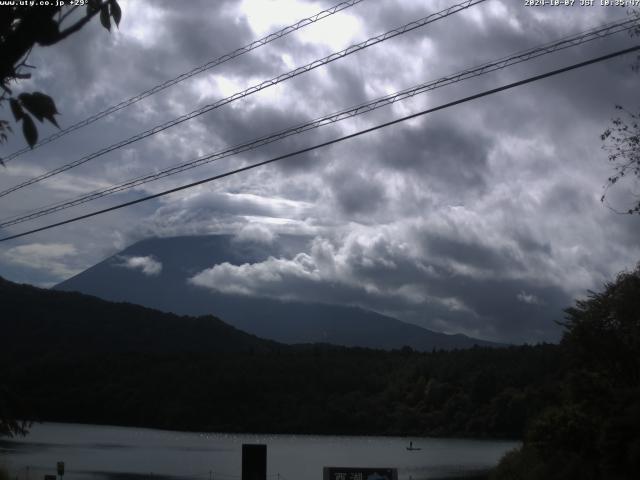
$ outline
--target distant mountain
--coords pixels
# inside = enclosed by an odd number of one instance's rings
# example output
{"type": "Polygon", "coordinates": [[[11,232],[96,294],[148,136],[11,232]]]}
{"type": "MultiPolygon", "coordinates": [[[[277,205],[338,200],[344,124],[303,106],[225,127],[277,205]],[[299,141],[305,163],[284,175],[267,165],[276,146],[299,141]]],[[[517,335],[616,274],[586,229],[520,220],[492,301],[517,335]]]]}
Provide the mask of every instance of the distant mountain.
{"type": "Polygon", "coordinates": [[[58,290],[76,291],[113,301],[124,301],[182,315],[215,315],[237,328],[263,338],[291,344],[323,342],[338,345],[388,349],[409,346],[417,350],[468,348],[475,345],[491,346],[495,344],[461,335],[449,335],[435,332],[373,312],[353,307],[279,300],[218,293],[190,284],[187,279],[205,269],[224,262],[235,265],[260,262],[271,256],[288,258],[306,249],[308,237],[289,235],[282,235],[271,245],[242,242],[229,235],[147,238],[54,287],[58,290]],[[126,259],[146,257],[152,263],[146,267],[157,270],[144,272],[142,268],[125,268],[126,259]]]}
{"type": "Polygon", "coordinates": [[[243,332],[212,316],[194,317],[180,316],[126,303],[113,303],[86,294],[48,290],[10,282],[0,277],[0,302],[2,313],[0,317],[0,329],[3,341],[3,353],[8,354],[14,351],[23,355],[27,352],[56,352],[61,355],[95,354],[102,352],[109,354],[134,352],[152,354],[193,353],[204,354],[272,351],[278,348],[278,344],[243,332]]]}

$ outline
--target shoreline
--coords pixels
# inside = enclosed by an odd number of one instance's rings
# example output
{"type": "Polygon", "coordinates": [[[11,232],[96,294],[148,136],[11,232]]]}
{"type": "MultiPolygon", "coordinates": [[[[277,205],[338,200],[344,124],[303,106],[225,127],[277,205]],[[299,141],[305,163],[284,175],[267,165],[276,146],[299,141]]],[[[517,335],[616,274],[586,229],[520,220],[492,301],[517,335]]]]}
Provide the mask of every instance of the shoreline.
{"type": "MultiPolygon", "coordinates": [[[[522,439],[516,438],[483,436],[437,435],[422,435],[395,433],[384,434],[378,433],[323,433],[279,431],[218,431],[183,429],[175,429],[142,425],[131,425],[100,423],[88,423],[72,421],[52,421],[45,420],[32,422],[30,429],[38,425],[48,425],[115,428],[146,430],[157,432],[163,432],[171,434],[181,433],[203,435],[235,435],[258,436],[281,436],[354,438],[359,437],[388,439],[389,438],[424,439],[438,439],[458,441],[497,442],[521,443],[522,439]]],[[[1,439],[10,441],[19,438],[26,438],[29,433],[23,437],[17,437],[1,439]]]]}

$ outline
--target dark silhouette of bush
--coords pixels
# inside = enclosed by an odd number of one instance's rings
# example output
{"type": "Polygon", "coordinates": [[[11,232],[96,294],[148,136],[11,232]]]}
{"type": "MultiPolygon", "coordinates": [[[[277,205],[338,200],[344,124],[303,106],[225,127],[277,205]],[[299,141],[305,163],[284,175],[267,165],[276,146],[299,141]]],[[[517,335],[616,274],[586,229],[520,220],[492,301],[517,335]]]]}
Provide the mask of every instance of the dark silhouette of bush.
{"type": "Polygon", "coordinates": [[[640,478],[640,264],[634,271],[621,273],[614,282],[606,284],[600,293],[590,292],[588,299],[576,301],[575,306],[566,310],[565,330],[561,344],[562,353],[567,360],[567,370],[559,387],[559,402],[543,410],[530,424],[522,448],[506,456],[492,475],[495,480],[516,478],[531,479],[603,479],[628,480],[640,478]]]}

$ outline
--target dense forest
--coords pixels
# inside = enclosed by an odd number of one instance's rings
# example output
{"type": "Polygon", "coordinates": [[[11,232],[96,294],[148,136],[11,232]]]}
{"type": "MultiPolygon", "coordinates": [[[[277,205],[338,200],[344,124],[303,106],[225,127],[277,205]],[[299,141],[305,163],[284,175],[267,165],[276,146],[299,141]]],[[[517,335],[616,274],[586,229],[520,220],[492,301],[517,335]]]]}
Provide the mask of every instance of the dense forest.
{"type": "Polygon", "coordinates": [[[615,281],[566,310],[565,334],[560,344],[459,350],[423,353],[407,348],[389,351],[316,345],[287,346],[245,334],[212,317],[180,317],[126,304],[114,304],[83,295],[46,291],[4,282],[0,283],[0,300],[7,315],[2,315],[3,347],[0,353],[0,373],[3,411],[37,420],[71,421],[209,431],[503,437],[523,439],[522,447],[508,454],[492,474],[494,479],[633,479],[640,473],[640,268],[620,275],[615,281]]]}
{"type": "Polygon", "coordinates": [[[81,294],[43,290],[4,281],[0,283],[0,298],[5,314],[0,321],[5,342],[0,355],[0,378],[11,394],[4,399],[16,416],[29,416],[35,419],[145,426],[190,430],[379,434],[443,435],[520,438],[531,415],[547,405],[555,395],[555,382],[564,361],[557,346],[547,345],[504,348],[478,348],[447,352],[418,353],[409,348],[393,351],[346,348],[323,345],[288,346],[250,336],[212,317],[180,317],[124,303],[112,303],[81,294]]]}
{"type": "Polygon", "coordinates": [[[12,390],[28,401],[22,405],[43,420],[146,426],[183,430],[352,434],[392,434],[521,437],[528,417],[547,404],[554,393],[552,378],[557,365],[556,348],[548,346],[517,348],[493,351],[486,349],[426,354],[318,347],[295,350],[286,348],[269,353],[171,354],[137,353],[103,354],[48,352],[18,360],[4,356],[1,363],[13,365],[9,379],[12,390]]]}

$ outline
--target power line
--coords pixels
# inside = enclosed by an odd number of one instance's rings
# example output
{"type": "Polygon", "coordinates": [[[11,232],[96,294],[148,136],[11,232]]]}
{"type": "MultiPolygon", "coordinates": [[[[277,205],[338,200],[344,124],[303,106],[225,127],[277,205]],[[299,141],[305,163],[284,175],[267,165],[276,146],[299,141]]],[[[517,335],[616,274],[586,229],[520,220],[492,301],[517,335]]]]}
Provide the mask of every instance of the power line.
{"type": "Polygon", "coordinates": [[[85,219],[157,198],[237,174],[243,172],[331,145],[409,120],[418,117],[510,89],[583,67],[636,51],[640,50],[640,45],[638,45],[555,70],[473,95],[429,109],[409,115],[322,143],[263,161],[255,163],[184,185],[138,199],[93,212],[10,236],[0,238],[0,242],[7,241],[85,219]]]}
{"type": "Polygon", "coordinates": [[[85,194],[73,199],[44,207],[0,221],[0,228],[18,224],[95,200],[106,196],[124,191],[150,182],[186,171],[230,156],[249,151],[285,138],[375,110],[429,91],[468,79],[482,75],[594,40],[604,38],[619,32],[626,31],[635,26],[635,20],[622,19],[544,45],[519,52],[506,57],[416,86],[304,123],[260,138],[159,171],[134,178],[120,184],[85,194]]]}
{"type": "Polygon", "coordinates": [[[366,40],[323,58],[266,81],[213,103],[202,107],[187,114],[104,148],[98,151],[14,186],[0,192],[0,198],[13,192],[61,173],[120,148],[143,139],[220,107],[307,72],[387,40],[414,30],[473,6],[487,0],[466,0],[443,10],[366,40]]]}
{"type": "Polygon", "coordinates": [[[348,0],[337,4],[310,17],[301,20],[278,31],[272,33],[232,52],[221,56],[204,64],[155,86],[91,116],[64,129],[60,130],[37,143],[31,148],[27,146],[12,153],[2,160],[6,163],[25,153],[56,140],[70,133],[86,126],[102,118],[138,102],[152,95],[194,76],[274,41],[341,11],[356,5],[365,0],[348,0]]]}

